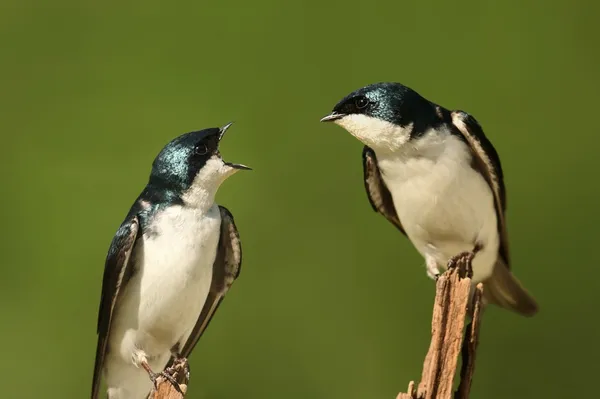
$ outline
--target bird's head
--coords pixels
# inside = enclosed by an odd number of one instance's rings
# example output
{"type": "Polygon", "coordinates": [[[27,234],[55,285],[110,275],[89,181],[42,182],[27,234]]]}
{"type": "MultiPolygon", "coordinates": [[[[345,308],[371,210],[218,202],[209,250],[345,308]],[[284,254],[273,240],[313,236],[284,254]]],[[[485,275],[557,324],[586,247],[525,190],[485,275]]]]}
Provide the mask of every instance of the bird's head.
{"type": "Polygon", "coordinates": [[[240,170],[251,170],[247,166],[224,161],[219,150],[219,144],[225,133],[231,125],[230,123],[221,128],[210,128],[184,134],[174,139],[165,146],[154,160],[150,180],[152,184],[175,190],[185,201],[186,197],[192,198],[196,192],[205,192],[214,195],[221,184],[228,178],[240,170]]]}
{"type": "Polygon", "coordinates": [[[441,122],[441,116],[438,111],[436,105],[430,102],[411,89],[399,83],[378,83],[363,87],[349,94],[336,104],[331,113],[320,120],[324,122],[332,122],[342,127],[363,143],[377,150],[386,151],[396,151],[410,141],[441,122]]]}

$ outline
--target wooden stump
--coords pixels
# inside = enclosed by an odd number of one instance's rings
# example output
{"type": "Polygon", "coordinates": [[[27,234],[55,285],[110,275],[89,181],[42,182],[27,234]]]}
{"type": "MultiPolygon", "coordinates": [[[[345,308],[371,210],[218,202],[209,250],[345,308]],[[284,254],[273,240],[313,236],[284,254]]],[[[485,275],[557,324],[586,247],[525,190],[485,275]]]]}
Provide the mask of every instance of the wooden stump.
{"type": "Polygon", "coordinates": [[[483,309],[483,285],[478,283],[469,307],[471,285],[470,270],[470,265],[459,261],[456,267],[450,269],[440,276],[436,284],[436,296],[433,310],[432,325],[432,337],[429,349],[424,362],[421,380],[416,389],[413,380],[409,384],[407,392],[398,394],[397,399],[464,399],[468,398],[472,382],[475,365],[475,358],[483,309]],[[452,388],[458,365],[458,358],[462,352],[462,365],[460,375],[461,380],[457,391],[453,393],[452,388]],[[463,341],[463,329],[468,316],[471,318],[463,341]]]}

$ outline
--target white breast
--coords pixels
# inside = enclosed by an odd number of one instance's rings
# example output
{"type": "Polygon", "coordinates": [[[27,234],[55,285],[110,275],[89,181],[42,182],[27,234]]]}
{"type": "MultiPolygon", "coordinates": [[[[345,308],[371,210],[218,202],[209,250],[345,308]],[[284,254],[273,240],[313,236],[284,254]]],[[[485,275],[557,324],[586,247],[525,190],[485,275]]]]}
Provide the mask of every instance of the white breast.
{"type": "Polygon", "coordinates": [[[480,281],[491,274],[497,255],[499,241],[497,231],[495,210],[491,190],[481,175],[471,167],[471,155],[466,144],[458,138],[447,133],[443,134],[430,132],[414,144],[392,154],[377,154],[382,176],[393,197],[394,204],[401,222],[408,236],[419,252],[425,257],[434,258],[441,269],[445,268],[449,259],[460,252],[473,250],[475,243],[480,243],[484,248],[476,257],[473,263],[474,279],[480,281]]]}
{"type": "Polygon", "coordinates": [[[172,206],[157,215],[150,225],[149,233],[145,235],[137,242],[134,258],[140,268],[127,285],[116,310],[111,339],[120,349],[121,356],[126,360],[135,349],[141,349],[149,356],[168,357],[171,346],[178,342],[185,342],[196,322],[206,299],[211,284],[213,264],[216,256],[221,221],[218,206],[214,205],[204,214],[198,209],[181,206],[172,206]]]}

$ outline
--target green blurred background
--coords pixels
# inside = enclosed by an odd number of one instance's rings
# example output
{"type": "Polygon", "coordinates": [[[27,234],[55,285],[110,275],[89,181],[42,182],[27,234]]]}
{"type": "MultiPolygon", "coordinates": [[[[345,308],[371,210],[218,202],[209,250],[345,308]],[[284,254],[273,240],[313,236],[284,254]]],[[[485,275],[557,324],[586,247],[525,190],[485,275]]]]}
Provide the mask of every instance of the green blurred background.
{"type": "Polygon", "coordinates": [[[594,396],[599,357],[598,284],[599,111],[599,6],[576,1],[358,1],[354,0],[282,2],[272,0],[203,2],[32,0],[2,0],[0,14],[0,123],[2,138],[2,276],[0,280],[0,333],[2,398],[86,398],[89,394],[96,341],[95,328],[105,253],[114,233],[147,179],[152,160],[165,143],[183,132],[237,121],[221,148],[226,159],[251,165],[256,170],[234,176],[219,190],[218,201],[233,211],[245,245],[243,271],[191,358],[192,376],[189,398],[256,398],[391,399],[413,379],[418,379],[429,341],[434,284],[426,277],[423,260],[391,224],[370,209],[362,183],[361,144],[340,128],[318,122],[342,96],[361,86],[378,81],[400,81],[445,107],[464,109],[477,117],[502,156],[509,194],[508,220],[514,271],[541,303],[541,313],[530,320],[493,307],[486,313],[472,398],[560,398],[594,396]]]}

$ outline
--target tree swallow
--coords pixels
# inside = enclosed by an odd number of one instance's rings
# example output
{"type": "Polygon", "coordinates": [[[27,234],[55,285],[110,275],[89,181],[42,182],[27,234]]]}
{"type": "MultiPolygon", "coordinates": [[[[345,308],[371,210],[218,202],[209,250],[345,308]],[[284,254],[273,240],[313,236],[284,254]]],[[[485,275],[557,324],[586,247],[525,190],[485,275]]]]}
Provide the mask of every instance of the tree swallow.
{"type": "Polygon", "coordinates": [[[97,326],[98,339],[91,397],[97,399],[102,372],[108,384],[108,399],[145,399],[159,374],[163,374],[178,387],[171,376],[163,371],[168,362],[187,358],[206,328],[226,293],[240,272],[242,254],[239,235],[232,215],[226,208],[215,204],[215,195],[221,183],[239,170],[251,169],[244,165],[224,162],[217,146],[231,123],[221,128],[210,128],[181,135],[167,144],[154,160],[148,183],[131,208],[112,241],[106,259],[97,326]]]}
{"type": "Polygon", "coordinates": [[[487,301],[526,316],[533,316],[539,310],[536,302],[510,271],[509,247],[505,221],[506,195],[500,160],[496,151],[475,119],[464,111],[451,111],[429,101],[411,89],[398,83],[379,83],[364,87],[346,96],[334,108],[332,113],[322,118],[322,122],[331,121],[345,129],[364,144],[363,155],[364,184],[372,207],[407,236],[425,260],[428,275],[434,279],[459,257],[472,259],[473,283],[485,282],[484,294],[487,301]]]}

